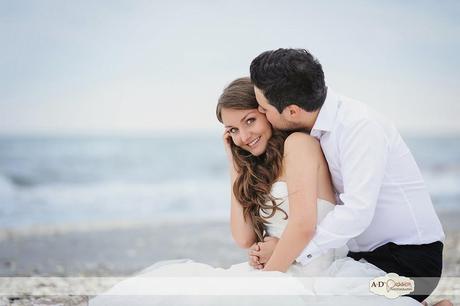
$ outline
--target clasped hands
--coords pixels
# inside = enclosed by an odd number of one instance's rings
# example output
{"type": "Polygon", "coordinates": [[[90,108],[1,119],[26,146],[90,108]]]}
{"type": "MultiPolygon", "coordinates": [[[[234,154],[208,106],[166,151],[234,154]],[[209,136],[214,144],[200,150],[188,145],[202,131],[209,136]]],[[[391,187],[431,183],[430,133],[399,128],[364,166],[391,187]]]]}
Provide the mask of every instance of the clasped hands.
{"type": "Polygon", "coordinates": [[[265,265],[270,258],[277,244],[279,239],[275,237],[265,237],[263,242],[256,242],[250,247],[248,252],[249,256],[249,264],[254,268],[259,270],[264,269],[265,265]]]}

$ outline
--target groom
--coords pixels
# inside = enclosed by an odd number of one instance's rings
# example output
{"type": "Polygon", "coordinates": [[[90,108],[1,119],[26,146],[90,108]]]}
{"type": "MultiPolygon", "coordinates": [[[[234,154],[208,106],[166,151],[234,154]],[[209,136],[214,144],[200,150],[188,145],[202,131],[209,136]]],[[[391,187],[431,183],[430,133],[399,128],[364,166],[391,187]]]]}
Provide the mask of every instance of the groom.
{"type": "MultiPolygon", "coordinates": [[[[422,278],[416,280],[415,294],[410,296],[421,302],[432,292],[438,283],[442,268],[442,256],[444,233],[419,170],[411,153],[394,126],[384,118],[374,112],[363,103],[337,95],[325,85],[324,75],[321,65],[308,51],[300,49],[280,49],[264,52],[253,60],[250,67],[251,79],[254,84],[260,112],[265,113],[274,128],[285,130],[306,129],[319,141],[329,166],[333,184],[338,196],[338,205],[318,225],[313,238],[296,260],[304,266],[329,249],[342,247],[346,244],[350,250],[348,256],[356,260],[364,259],[387,272],[393,272],[405,277],[422,278]]],[[[277,240],[273,238],[253,246],[250,251],[250,264],[260,269],[274,250],[277,240]]]]}

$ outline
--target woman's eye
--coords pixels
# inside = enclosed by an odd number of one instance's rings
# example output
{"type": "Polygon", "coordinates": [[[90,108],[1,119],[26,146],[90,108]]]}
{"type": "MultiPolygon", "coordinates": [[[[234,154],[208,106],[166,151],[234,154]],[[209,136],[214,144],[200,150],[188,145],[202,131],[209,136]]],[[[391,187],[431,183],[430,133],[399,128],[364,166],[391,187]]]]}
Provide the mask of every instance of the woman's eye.
{"type": "Polygon", "coordinates": [[[250,118],[248,119],[247,119],[246,123],[249,125],[253,123],[255,120],[255,118],[250,118]]]}
{"type": "Polygon", "coordinates": [[[238,130],[235,128],[230,128],[228,131],[232,134],[236,133],[238,130]]]}

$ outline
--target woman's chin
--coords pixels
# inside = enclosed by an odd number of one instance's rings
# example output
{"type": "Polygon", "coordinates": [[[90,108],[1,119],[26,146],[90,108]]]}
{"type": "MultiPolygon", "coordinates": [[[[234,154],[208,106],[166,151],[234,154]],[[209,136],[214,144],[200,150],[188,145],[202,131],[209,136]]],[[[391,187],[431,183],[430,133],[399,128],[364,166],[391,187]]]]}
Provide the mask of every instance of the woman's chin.
{"type": "Polygon", "coordinates": [[[262,147],[264,148],[256,148],[252,149],[249,151],[252,155],[257,156],[259,156],[265,153],[266,149],[266,147],[262,147]]]}

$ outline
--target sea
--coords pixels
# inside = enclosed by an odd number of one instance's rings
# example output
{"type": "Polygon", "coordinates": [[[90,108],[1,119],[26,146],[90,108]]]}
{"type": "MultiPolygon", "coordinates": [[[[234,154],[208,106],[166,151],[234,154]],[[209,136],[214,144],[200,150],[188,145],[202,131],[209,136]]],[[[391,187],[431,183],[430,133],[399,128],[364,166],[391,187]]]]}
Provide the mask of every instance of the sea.
{"type": "MultiPolygon", "coordinates": [[[[0,229],[34,228],[34,226],[68,226],[106,222],[142,222],[153,223],[169,220],[187,220],[192,221],[225,220],[229,217],[230,201],[230,187],[227,163],[221,138],[216,134],[168,135],[143,136],[0,136],[0,229]]],[[[431,195],[436,210],[455,211],[460,210],[460,137],[412,137],[405,138],[420,168],[431,195]]]]}

